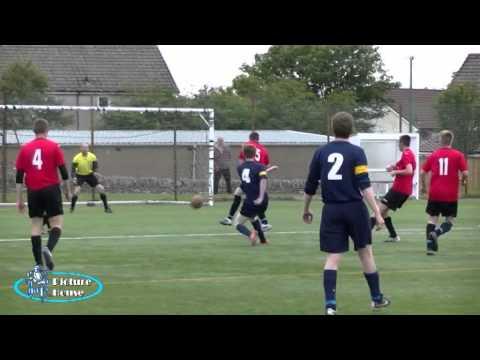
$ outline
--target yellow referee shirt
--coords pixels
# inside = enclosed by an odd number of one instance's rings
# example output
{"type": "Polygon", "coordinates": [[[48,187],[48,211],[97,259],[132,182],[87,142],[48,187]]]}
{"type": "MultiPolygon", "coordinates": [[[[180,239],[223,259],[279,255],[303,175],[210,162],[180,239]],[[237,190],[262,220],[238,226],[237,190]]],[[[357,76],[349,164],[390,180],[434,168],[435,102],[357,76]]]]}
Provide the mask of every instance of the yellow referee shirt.
{"type": "Polygon", "coordinates": [[[79,175],[84,176],[92,174],[94,172],[93,167],[93,162],[96,162],[97,160],[96,156],[92,153],[88,151],[87,155],[83,155],[83,153],[80,153],[75,156],[72,163],[76,170],[76,174],[79,175]]]}

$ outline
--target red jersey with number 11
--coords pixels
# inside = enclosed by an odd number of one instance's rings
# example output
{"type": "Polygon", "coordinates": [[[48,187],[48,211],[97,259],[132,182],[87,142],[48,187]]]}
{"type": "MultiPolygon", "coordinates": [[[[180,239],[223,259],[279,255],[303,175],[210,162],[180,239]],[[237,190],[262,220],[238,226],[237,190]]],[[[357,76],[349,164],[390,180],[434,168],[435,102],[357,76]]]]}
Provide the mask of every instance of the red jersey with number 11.
{"type": "Polygon", "coordinates": [[[17,157],[16,164],[17,171],[24,171],[25,175],[25,183],[27,188],[34,191],[58,184],[60,183],[58,172],[58,167],[65,164],[63,152],[58,144],[46,138],[38,138],[23,145],[17,157]]]}
{"type": "Polygon", "coordinates": [[[425,172],[431,172],[431,177],[429,193],[429,200],[443,202],[457,202],[459,193],[459,172],[467,171],[468,167],[464,155],[459,151],[448,147],[444,147],[437,150],[430,155],[422,167],[425,172]]]}

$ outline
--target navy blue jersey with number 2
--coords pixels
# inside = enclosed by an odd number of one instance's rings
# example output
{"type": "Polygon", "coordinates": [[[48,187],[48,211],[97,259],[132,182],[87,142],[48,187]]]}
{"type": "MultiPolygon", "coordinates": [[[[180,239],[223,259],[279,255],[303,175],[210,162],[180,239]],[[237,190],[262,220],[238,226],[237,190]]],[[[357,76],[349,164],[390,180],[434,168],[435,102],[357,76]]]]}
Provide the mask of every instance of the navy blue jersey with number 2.
{"type": "Polygon", "coordinates": [[[366,156],[363,149],[346,141],[340,141],[336,140],[318,149],[315,153],[310,165],[310,169],[305,188],[305,193],[311,195],[315,194],[320,182],[321,186],[322,198],[324,203],[345,203],[358,201],[362,201],[362,195],[360,191],[370,187],[370,183],[366,156]]]}

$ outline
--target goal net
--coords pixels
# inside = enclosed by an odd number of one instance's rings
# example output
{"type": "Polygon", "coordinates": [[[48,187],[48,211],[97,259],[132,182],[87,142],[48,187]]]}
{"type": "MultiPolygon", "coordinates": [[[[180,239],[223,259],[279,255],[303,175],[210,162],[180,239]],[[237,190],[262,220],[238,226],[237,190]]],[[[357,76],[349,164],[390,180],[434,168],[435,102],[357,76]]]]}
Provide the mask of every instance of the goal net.
{"type": "MultiPolygon", "coordinates": [[[[214,203],[213,188],[215,129],[213,109],[179,108],[71,106],[0,105],[0,114],[7,118],[7,133],[5,150],[7,166],[6,183],[9,193],[14,192],[14,165],[19,146],[33,139],[34,135],[30,128],[34,117],[44,118],[50,122],[49,138],[59,143],[64,151],[67,168],[70,172],[73,157],[79,153],[81,144],[89,144],[91,152],[95,153],[99,165],[97,177],[109,196],[109,202],[113,204],[189,204],[192,194],[200,194],[211,207],[214,203]]],[[[80,194],[78,204],[99,205],[99,196],[85,183],[80,194]]],[[[9,196],[9,202],[15,201],[9,196]]]]}
{"type": "MultiPolygon", "coordinates": [[[[375,192],[378,197],[385,195],[389,190],[393,184],[394,180],[387,171],[386,167],[399,161],[401,157],[401,152],[399,148],[399,139],[402,134],[394,133],[360,133],[350,139],[352,143],[363,148],[367,157],[370,178],[375,192]]],[[[418,133],[410,133],[411,143],[410,147],[415,154],[417,164],[414,175],[413,184],[413,192],[412,197],[419,199],[419,154],[420,138],[418,133]]]]}

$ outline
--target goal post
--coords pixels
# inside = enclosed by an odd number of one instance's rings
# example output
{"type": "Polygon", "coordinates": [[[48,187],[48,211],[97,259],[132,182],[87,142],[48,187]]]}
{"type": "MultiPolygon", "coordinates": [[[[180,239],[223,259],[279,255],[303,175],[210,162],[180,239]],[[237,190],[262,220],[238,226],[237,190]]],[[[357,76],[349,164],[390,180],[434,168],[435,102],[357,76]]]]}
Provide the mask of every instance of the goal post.
{"type": "MultiPolygon", "coordinates": [[[[20,111],[61,112],[80,112],[101,113],[103,114],[115,112],[148,114],[157,113],[183,114],[198,115],[200,122],[208,128],[206,141],[208,149],[208,181],[207,202],[209,206],[214,206],[214,155],[215,133],[215,113],[213,108],[187,108],[165,107],[134,107],[112,106],[105,107],[97,106],[78,106],[52,105],[17,105],[0,105],[0,110],[6,113],[20,111]]],[[[164,203],[168,204],[172,203],[189,204],[185,201],[140,200],[136,201],[111,201],[112,204],[131,204],[135,203],[142,204],[156,204],[164,203]]],[[[93,139],[93,133],[94,129],[91,128],[93,139]]]]}

